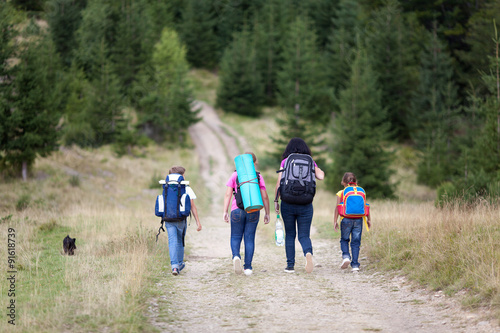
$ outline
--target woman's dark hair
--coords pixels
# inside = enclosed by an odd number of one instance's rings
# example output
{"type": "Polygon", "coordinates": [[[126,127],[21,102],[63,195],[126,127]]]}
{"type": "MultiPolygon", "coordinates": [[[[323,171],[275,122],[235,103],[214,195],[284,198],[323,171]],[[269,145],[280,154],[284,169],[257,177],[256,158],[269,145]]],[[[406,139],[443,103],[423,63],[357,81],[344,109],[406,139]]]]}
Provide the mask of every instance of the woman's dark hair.
{"type": "Polygon", "coordinates": [[[286,159],[290,154],[297,153],[311,155],[311,151],[303,139],[296,137],[290,140],[282,156],[282,159],[286,159]]]}

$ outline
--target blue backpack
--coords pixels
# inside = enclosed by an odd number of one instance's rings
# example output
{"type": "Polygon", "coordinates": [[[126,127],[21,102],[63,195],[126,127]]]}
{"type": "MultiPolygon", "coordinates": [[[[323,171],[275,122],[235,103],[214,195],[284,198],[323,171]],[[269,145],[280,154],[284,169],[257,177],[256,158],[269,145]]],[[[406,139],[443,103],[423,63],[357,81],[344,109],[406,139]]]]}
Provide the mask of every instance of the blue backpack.
{"type": "Polygon", "coordinates": [[[184,180],[183,176],[179,174],[169,174],[166,178],[165,182],[163,185],[163,193],[157,196],[155,207],[155,215],[162,218],[162,222],[178,222],[183,221],[190,215],[191,207],[191,201],[189,196],[186,192],[186,186],[188,186],[189,182],[184,180]]]}

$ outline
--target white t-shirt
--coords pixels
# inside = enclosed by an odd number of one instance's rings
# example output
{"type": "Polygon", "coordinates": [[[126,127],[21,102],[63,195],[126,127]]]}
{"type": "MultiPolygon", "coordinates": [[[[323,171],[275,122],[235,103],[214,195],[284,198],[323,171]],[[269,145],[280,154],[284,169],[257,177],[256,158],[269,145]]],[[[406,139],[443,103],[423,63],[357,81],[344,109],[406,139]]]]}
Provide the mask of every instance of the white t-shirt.
{"type": "Polygon", "coordinates": [[[186,190],[186,194],[190,196],[190,200],[191,199],[193,200],[197,198],[195,193],[190,186],[186,186],[185,188],[186,190]]]}

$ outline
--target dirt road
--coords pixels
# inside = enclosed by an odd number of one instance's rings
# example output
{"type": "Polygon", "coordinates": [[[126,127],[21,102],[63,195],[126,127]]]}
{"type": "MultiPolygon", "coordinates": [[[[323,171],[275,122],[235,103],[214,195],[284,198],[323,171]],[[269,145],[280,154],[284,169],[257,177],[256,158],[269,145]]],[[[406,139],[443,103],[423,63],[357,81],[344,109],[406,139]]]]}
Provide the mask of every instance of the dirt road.
{"type": "MultiPolygon", "coordinates": [[[[253,262],[254,274],[250,276],[234,275],[229,244],[230,226],[222,221],[222,200],[225,189],[224,184],[234,168],[232,158],[250,148],[246,142],[239,141],[233,130],[220,122],[212,107],[201,102],[203,120],[189,129],[200,159],[200,169],[208,188],[215,189],[207,196],[211,198],[211,212],[201,217],[204,229],[198,234],[191,225],[188,231],[187,241],[190,254],[187,258],[187,267],[178,277],[169,275],[169,266],[166,267],[162,285],[172,282],[174,287],[159,298],[150,300],[149,312],[151,323],[163,332],[214,332],[227,331],[272,332],[298,332],[307,331],[330,332],[357,332],[368,331],[391,332],[495,332],[499,330],[488,322],[479,320],[477,315],[461,311],[456,302],[447,298],[441,293],[432,293],[412,288],[401,278],[388,279],[379,273],[340,271],[339,266],[340,250],[338,241],[317,240],[312,237],[314,252],[315,268],[312,274],[305,274],[300,246],[297,241],[296,274],[283,273],[286,263],[284,248],[274,245],[272,237],[272,223],[264,226],[262,214],[256,237],[256,250],[253,262]]],[[[267,179],[267,186],[272,189],[275,180],[267,179]]]]}

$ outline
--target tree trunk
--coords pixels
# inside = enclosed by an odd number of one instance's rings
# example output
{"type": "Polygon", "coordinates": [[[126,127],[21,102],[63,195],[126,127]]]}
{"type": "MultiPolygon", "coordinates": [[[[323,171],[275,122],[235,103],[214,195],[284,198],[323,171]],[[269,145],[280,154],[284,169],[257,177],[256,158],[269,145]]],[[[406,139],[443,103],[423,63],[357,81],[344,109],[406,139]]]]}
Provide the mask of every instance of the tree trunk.
{"type": "Polygon", "coordinates": [[[23,181],[27,181],[28,166],[27,161],[23,161],[22,164],[22,177],[23,181]]]}

